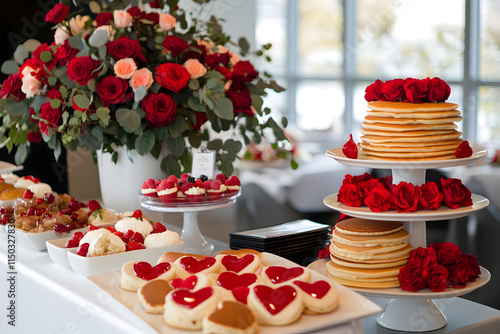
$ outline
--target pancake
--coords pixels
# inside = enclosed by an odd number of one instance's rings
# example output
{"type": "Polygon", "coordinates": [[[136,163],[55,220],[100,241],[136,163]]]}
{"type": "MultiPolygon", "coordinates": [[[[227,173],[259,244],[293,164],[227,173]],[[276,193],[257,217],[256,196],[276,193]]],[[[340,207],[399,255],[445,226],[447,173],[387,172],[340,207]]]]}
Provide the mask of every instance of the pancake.
{"type": "Polygon", "coordinates": [[[359,218],[350,218],[339,222],[335,224],[335,229],[344,234],[356,235],[361,236],[370,236],[383,235],[393,233],[403,229],[404,226],[402,222],[388,221],[371,220],[359,218]]]}
{"type": "Polygon", "coordinates": [[[374,155],[365,154],[364,157],[367,160],[374,160],[395,161],[427,161],[431,160],[438,161],[454,159],[456,158],[454,154],[450,155],[437,156],[433,157],[419,158],[404,158],[386,157],[372,156],[374,155]]]}
{"type": "Polygon", "coordinates": [[[367,279],[371,280],[376,279],[379,281],[388,281],[396,279],[398,275],[400,270],[404,265],[387,268],[372,269],[354,268],[344,267],[336,264],[332,261],[329,261],[326,266],[329,273],[336,277],[339,277],[344,279],[364,281],[362,280],[367,279]]]}
{"type": "Polygon", "coordinates": [[[360,143],[359,145],[364,151],[368,152],[372,151],[387,152],[430,152],[450,150],[455,150],[459,146],[461,141],[457,140],[458,141],[453,141],[448,144],[442,145],[432,145],[432,143],[425,143],[429,146],[420,146],[410,145],[406,146],[386,145],[388,146],[379,144],[375,145],[364,143],[360,143]]]}
{"type": "Polygon", "coordinates": [[[410,135],[404,136],[395,136],[393,132],[380,132],[363,129],[362,128],[361,133],[365,136],[361,136],[361,140],[370,143],[385,143],[383,142],[396,143],[401,142],[408,143],[431,142],[456,139],[460,137],[462,133],[458,131],[416,131],[410,135]]]}
{"type": "Polygon", "coordinates": [[[363,149],[363,153],[366,155],[375,156],[386,158],[398,158],[402,159],[417,158],[424,158],[449,155],[454,156],[456,148],[452,149],[437,151],[433,151],[429,150],[428,151],[422,150],[415,152],[402,152],[394,151],[392,149],[388,152],[382,152],[363,149]]]}
{"type": "Polygon", "coordinates": [[[367,110],[367,114],[371,116],[385,117],[389,117],[401,119],[407,118],[422,119],[433,119],[460,116],[461,112],[458,110],[447,111],[429,112],[414,112],[410,113],[406,112],[405,113],[384,111],[379,111],[367,110]]]}
{"type": "Polygon", "coordinates": [[[445,111],[449,111],[454,110],[458,108],[458,104],[446,102],[434,103],[403,103],[399,102],[379,101],[368,102],[368,108],[372,110],[380,111],[401,112],[406,112],[410,113],[417,112],[428,112],[445,111]]]}
{"type": "Polygon", "coordinates": [[[359,145],[366,145],[374,150],[377,147],[392,147],[411,148],[424,147],[429,148],[435,145],[440,146],[445,146],[458,145],[464,140],[460,138],[455,139],[447,140],[436,141],[422,142],[393,142],[395,143],[387,142],[376,142],[368,143],[364,142],[359,145]]]}
{"type": "Polygon", "coordinates": [[[375,236],[364,236],[344,234],[335,229],[332,234],[332,240],[339,243],[351,246],[369,247],[382,246],[389,246],[398,245],[402,243],[407,243],[409,238],[409,233],[403,229],[393,233],[383,235],[375,236]]]}
{"type": "Polygon", "coordinates": [[[443,124],[397,124],[375,123],[371,123],[364,121],[362,125],[364,129],[373,130],[378,130],[386,132],[396,132],[396,135],[402,135],[407,132],[428,131],[436,131],[453,130],[457,129],[457,125],[453,123],[443,124]]]}
{"type": "Polygon", "coordinates": [[[371,124],[372,123],[398,124],[401,125],[420,125],[443,124],[451,124],[455,122],[458,122],[462,120],[461,116],[441,118],[431,118],[427,119],[417,118],[402,118],[384,117],[368,115],[369,116],[365,116],[365,123],[371,124]]]}
{"type": "Polygon", "coordinates": [[[358,288],[378,288],[383,289],[387,288],[398,287],[400,286],[399,281],[400,280],[388,281],[383,282],[377,281],[363,282],[348,280],[336,277],[327,272],[326,276],[335,280],[336,282],[345,286],[353,287],[358,288]]]}
{"type": "Polygon", "coordinates": [[[330,245],[330,252],[335,256],[342,259],[347,260],[357,260],[362,261],[371,259],[376,260],[387,259],[387,260],[399,258],[403,257],[408,255],[412,248],[411,244],[403,244],[395,246],[385,247],[354,247],[341,244],[337,243],[333,241],[330,245]]]}
{"type": "Polygon", "coordinates": [[[353,268],[368,269],[375,269],[386,268],[404,265],[408,262],[406,257],[385,262],[375,262],[366,260],[361,262],[350,261],[341,259],[331,254],[330,258],[332,262],[338,265],[345,267],[353,268]]]}

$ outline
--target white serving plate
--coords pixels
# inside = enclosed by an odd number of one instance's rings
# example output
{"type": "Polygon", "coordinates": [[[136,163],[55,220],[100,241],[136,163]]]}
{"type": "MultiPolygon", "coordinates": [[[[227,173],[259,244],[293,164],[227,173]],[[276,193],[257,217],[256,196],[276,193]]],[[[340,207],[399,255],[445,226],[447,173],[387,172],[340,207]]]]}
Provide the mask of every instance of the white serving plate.
{"type": "Polygon", "coordinates": [[[47,249],[46,242],[49,240],[65,238],[72,235],[75,231],[80,231],[85,234],[88,230],[88,226],[85,227],[71,230],[70,232],[60,233],[62,232],[56,232],[52,230],[38,233],[28,232],[18,229],[17,228],[15,232],[16,240],[20,246],[38,251],[42,251],[47,249]]]}
{"type": "MultiPolygon", "coordinates": [[[[352,289],[364,295],[377,297],[390,298],[407,298],[411,299],[415,298],[428,299],[435,299],[457,297],[467,294],[483,286],[489,282],[491,278],[491,275],[487,269],[480,267],[481,272],[479,277],[473,282],[468,282],[464,288],[458,289],[449,288],[442,292],[433,292],[429,289],[422,289],[416,292],[407,291],[403,290],[399,287],[380,289],[359,288],[353,287],[352,289]]],[[[326,275],[326,264],[330,259],[322,259],[314,262],[309,265],[308,268],[315,272],[326,275]]]]}
{"type": "Polygon", "coordinates": [[[46,247],[49,255],[53,262],[65,268],[71,269],[71,265],[68,258],[67,251],[68,253],[68,248],[65,247],[66,242],[72,238],[67,236],[67,238],[63,238],[50,240],[46,241],[46,247]]]}
{"type": "MultiPolygon", "coordinates": [[[[285,326],[261,326],[259,334],[292,333],[315,332],[321,329],[331,327],[376,314],[382,311],[380,307],[366,298],[355,292],[318,273],[313,271],[311,274],[311,281],[323,280],[327,280],[337,288],[339,295],[339,306],[332,312],[324,314],[314,315],[308,315],[302,314],[301,318],[295,323],[285,326]]],[[[89,279],[125,306],[137,316],[141,318],[160,334],[185,334],[189,333],[198,334],[202,331],[189,331],[173,328],[165,324],[162,319],[162,315],[146,313],[138,301],[136,293],[123,290],[119,287],[121,273],[118,271],[98,275],[90,276],[89,279]]],[[[292,267],[297,266],[297,264],[276,255],[264,252],[262,255],[262,262],[263,266],[280,265],[287,267],[292,267]]]]}
{"type": "Polygon", "coordinates": [[[475,162],[478,160],[487,156],[487,151],[485,150],[474,151],[471,157],[457,159],[457,158],[442,160],[424,160],[420,161],[416,160],[395,161],[375,160],[370,160],[364,159],[363,155],[361,155],[356,159],[347,158],[343,153],[341,147],[326,151],[326,155],[345,165],[356,167],[387,169],[432,169],[448,167],[464,166],[475,162]]]}
{"type": "Polygon", "coordinates": [[[184,248],[185,244],[182,240],[180,243],[169,246],[145,249],[131,251],[115,254],[93,257],[83,257],[76,254],[77,250],[76,248],[71,248],[67,249],[67,256],[72,269],[79,274],[86,276],[95,275],[120,270],[125,262],[136,261],[144,261],[155,264],[162,255],[167,252],[182,252],[184,248]]]}
{"type": "Polygon", "coordinates": [[[438,210],[420,210],[415,212],[399,213],[394,210],[389,210],[381,212],[373,212],[367,206],[357,207],[351,207],[337,201],[337,194],[327,196],[324,200],[325,205],[344,214],[355,217],[369,219],[396,221],[430,221],[454,219],[470,215],[474,212],[481,210],[487,207],[489,203],[489,200],[482,196],[475,194],[471,196],[473,202],[473,206],[461,207],[455,209],[451,209],[443,205],[438,210]]]}

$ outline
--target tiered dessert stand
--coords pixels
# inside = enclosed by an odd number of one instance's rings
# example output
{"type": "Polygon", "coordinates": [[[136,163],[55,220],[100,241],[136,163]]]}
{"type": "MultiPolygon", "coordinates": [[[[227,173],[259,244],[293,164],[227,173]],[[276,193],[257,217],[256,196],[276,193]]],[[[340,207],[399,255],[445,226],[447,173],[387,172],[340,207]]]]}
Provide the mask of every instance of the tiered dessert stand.
{"type": "Polygon", "coordinates": [[[139,195],[141,206],[149,210],[158,212],[183,213],[183,225],[181,235],[181,239],[185,242],[184,253],[207,254],[211,253],[214,249],[214,245],[206,240],[199,229],[198,216],[199,212],[222,208],[233,204],[240,195],[241,191],[230,194],[224,194],[223,197],[216,199],[205,199],[198,202],[193,202],[187,201],[166,203],[161,201],[158,197],[154,197],[139,195]]]}
{"type": "MultiPolygon", "coordinates": [[[[490,273],[485,269],[481,267],[481,276],[474,282],[469,283],[465,289],[449,289],[440,293],[435,293],[428,290],[421,290],[417,292],[407,292],[399,288],[379,289],[353,288],[354,290],[369,296],[388,298],[392,298],[386,306],[384,311],[377,319],[378,324],[389,329],[414,332],[424,332],[438,329],[446,326],[446,318],[436,304],[444,306],[443,299],[463,295],[472,291],[486,284],[491,278],[490,273]]],[[[448,208],[442,207],[434,211],[427,211],[423,210],[411,213],[400,213],[391,210],[379,213],[372,212],[368,207],[350,207],[337,201],[337,194],[328,196],[324,200],[325,205],[342,213],[354,217],[377,220],[396,221],[403,221],[406,229],[409,233],[409,242],[414,248],[427,246],[426,241],[426,221],[432,221],[454,219],[466,216],[486,207],[489,202],[486,198],[475,194],[472,195],[473,205],[452,210],[448,208]]],[[[475,152],[471,157],[459,159],[436,161],[383,161],[346,158],[340,147],[325,152],[328,156],[345,165],[356,167],[388,169],[392,170],[393,185],[403,181],[417,185],[424,184],[426,169],[462,166],[470,164],[486,156],[486,151],[475,152]]]]}

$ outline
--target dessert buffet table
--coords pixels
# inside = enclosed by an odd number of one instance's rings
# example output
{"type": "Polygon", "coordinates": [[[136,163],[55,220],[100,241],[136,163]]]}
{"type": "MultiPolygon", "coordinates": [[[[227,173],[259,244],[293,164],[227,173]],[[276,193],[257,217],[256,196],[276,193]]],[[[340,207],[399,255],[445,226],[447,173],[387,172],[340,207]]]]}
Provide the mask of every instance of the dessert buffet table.
{"type": "MultiPolygon", "coordinates": [[[[0,324],[0,333],[89,333],[94,331],[113,333],[156,333],[151,327],[85,277],[80,275],[69,269],[63,268],[52,262],[46,251],[36,251],[18,247],[15,252],[16,256],[13,275],[7,265],[8,259],[8,248],[6,239],[3,235],[0,239],[0,268],[4,275],[0,285],[3,315],[0,324]],[[11,301],[15,301],[15,327],[8,325],[10,311],[6,308],[10,306],[11,301]],[[9,280],[12,275],[15,279],[13,287],[9,280]],[[11,291],[15,293],[15,297],[8,296],[11,291]]],[[[449,321],[447,326],[434,333],[489,333],[500,325],[500,311],[460,298],[439,299],[441,309],[449,321]]],[[[376,324],[376,315],[340,326],[323,330],[319,333],[395,333],[376,324]]],[[[211,239],[216,251],[227,248],[227,244],[211,239]]],[[[382,307],[388,302],[385,298],[369,298],[382,307]]],[[[430,315],[415,314],[415,322],[425,321],[425,317],[430,315]]],[[[173,226],[166,226],[174,230],[180,228],[173,226]]]]}

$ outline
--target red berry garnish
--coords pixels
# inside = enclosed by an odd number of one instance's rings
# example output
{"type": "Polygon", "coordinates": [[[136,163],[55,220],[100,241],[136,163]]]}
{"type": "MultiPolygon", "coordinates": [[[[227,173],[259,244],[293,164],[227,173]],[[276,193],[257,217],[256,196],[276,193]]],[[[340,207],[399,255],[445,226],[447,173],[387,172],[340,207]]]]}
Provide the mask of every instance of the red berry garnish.
{"type": "Polygon", "coordinates": [[[105,228],[112,233],[114,233],[118,231],[113,227],[109,226],[105,228]]]}
{"type": "Polygon", "coordinates": [[[28,189],[26,189],[23,194],[23,198],[28,199],[32,199],[34,195],[33,192],[28,189]]]}
{"type": "Polygon", "coordinates": [[[117,231],[112,234],[114,234],[121,238],[123,242],[124,241],[125,242],[123,239],[124,234],[120,231],[117,231]]]}
{"type": "Polygon", "coordinates": [[[77,252],[78,255],[86,257],[88,252],[89,247],[89,243],[84,243],[78,247],[77,252]]]}
{"type": "Polygon", "coordinates": [[[127,243],[126,250],[126,251],[130,251],[142,249],[145,249],[145,246],[137,241],[131,240],[131,241],[127,243]]]}
{"type": "Polygon", "coordinates": [[[122,239],[125,243],[129,242],[130,238],[131,239],[135,232],[131,230],[129,230],[123,235],[122,239]]]}
{"type": "Polygon", "coordinates": [[[78,231],[76,232],[75,232],[71,238],[66,242],[65,247],[68,248],[78,247],[80,241],[83,237],[84,236],[82,232],[78,231]]]}
{"type": "Polygon", "coordinates": [[[54,202],[55,198],[53,194],[51,193],[46,193],[43,198],[43,200],[44,200],[49,203],[49,204],[54,202]]]}
{"type": "Polygon", "coordinates": [[[53,228],[54,231],[56,232],[63,233],[67,231],[67,229],[65,225],[60,223],[56,223],[53,228]]]}
{"type": "Polygon", "coordinates": [[[35,215],[35,209],[34,207],[30,207],[26,212],[27,215],[30,216],[31,216],[35,215]]]}
{"type": "Polygon", "coordinates": [[[352,134],[349,135],[349,140],[346,142],[342,148],[342,151],[344,155],[348,158],[355,159],[357,159],[358,155],[358,151],[357,146],[352,137],[352,134]]]}
{"type": "Polygon", "coordinates": [[[464,141],[460,143],[455,152],[455,157],[458,158],[466,158],[472,156],[473,152],[473,151],[468,141],[464,140],[464,141]]]}
{"type": "Polygon", "coordinates": [[[71,219],[74,220],[78,220],[78,215],[73,213],[73,214],[70,215],[71,219]]]}
{"type": "Polygon", "coordinates": [[[143,218],[142,211],[140,210],[135,210],[132,215],[131,217],[134,218],[139,219],[143,218]]]}
{"type": "Polygon", "coordinates": [[[101,207],[99,203],[95,200],[91,200],[88,202],[88,206],[91,212],[92,212],[99,209],[101,207]]]}
{"type": "Polygon", "coordinates": [[[37,198],[36,201],[37,204],[39,204],[43,203],[43,199],[41,198],[37,198]]]}
{"type": "Polygon", "coordinates": [[[77,228],[77,224],[74,222],[70,222],[72,223],[69,223],[65,225],[68,232],[72,230],[72,229],[76,229],[77,228]]]}
{"type": "Polygon", "coordinates": [[[151,234],[157,233],[161,233],[167,231],[167,229],[164,225],[159,222],[156,222],[153,227],[153,232],[152,230],[151,234]]]}
{"type": "Polygon", "coordinates": [[[34,215],[36,216],[40,216],[44,213],[43,210],[39,209],[35,209],[34,211],[34,215]]]}
{"type": "Polygon", "coordinates": [[[90,224],[89,225],[89,231],[96,230],[100,228],[94,225],[90,224]]]}
{"type": "Polygon", "coordinates": [[[140,233],[139,232],[135,232],[129,240],[129,242],[131,241],[135,241],[140,243],[143,244],[144,242],[144,236],[140,233]]]}

